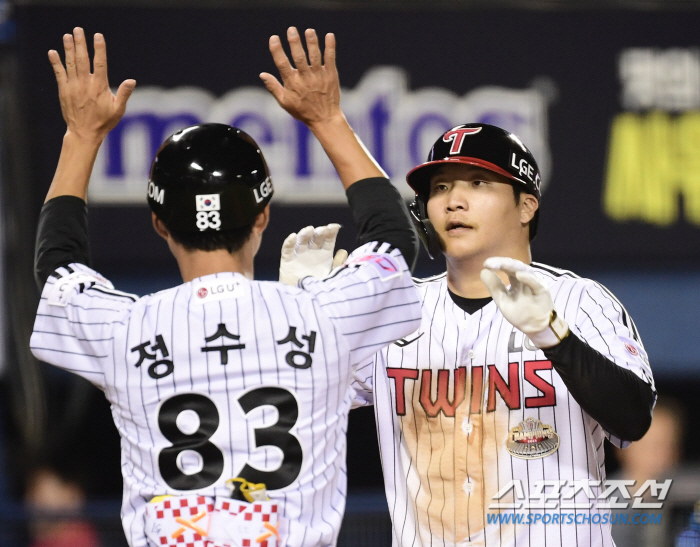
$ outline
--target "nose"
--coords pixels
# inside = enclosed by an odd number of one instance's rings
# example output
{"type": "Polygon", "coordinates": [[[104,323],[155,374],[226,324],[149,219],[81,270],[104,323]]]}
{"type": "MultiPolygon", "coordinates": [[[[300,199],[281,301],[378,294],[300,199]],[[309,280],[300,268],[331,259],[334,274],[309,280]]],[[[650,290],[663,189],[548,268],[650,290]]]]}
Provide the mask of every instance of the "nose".
{"type": "Polygon", "coordinates": [[[458,210],[464,210],[468,209],[468,204],[465,192],[461,189],[460,185],[455,184],[449,191],[447,198],[446,205],[446,210],[450,212],[458,210]]]}

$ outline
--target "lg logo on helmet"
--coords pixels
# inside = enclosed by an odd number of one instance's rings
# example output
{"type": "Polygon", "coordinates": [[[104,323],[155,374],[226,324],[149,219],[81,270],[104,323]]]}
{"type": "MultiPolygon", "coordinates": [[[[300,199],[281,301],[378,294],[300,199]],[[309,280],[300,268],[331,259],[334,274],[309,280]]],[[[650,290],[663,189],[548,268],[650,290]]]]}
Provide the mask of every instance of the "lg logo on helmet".
{"type": "Polygon", "coordinates": [[[526,161],[526,159],[522,158],[518,161],[515,153],[511,152],[511,161],[510,165],[518,171],[520,177],[525,177],[534,184],[539,191],[541,181],[539,173],[535,170],[533,166],[526,161]]]}
{"type": "Polygon", "coordinates": [[[221,226],[220,213],[220,198],[219,194],[207,194],[205,195],[196,195],[196,207],[197,211],[196,218],[196,226],[201,231],[209,229],[219,230],[221,226]]]}
{"type": "Polygon", "coordinates": [[[257,203],[260,203],[271,194],[273,189],[272,184],[270,178],[268,178],[260,184],[259,189],[253,189],[255,199],[257,203]]]}

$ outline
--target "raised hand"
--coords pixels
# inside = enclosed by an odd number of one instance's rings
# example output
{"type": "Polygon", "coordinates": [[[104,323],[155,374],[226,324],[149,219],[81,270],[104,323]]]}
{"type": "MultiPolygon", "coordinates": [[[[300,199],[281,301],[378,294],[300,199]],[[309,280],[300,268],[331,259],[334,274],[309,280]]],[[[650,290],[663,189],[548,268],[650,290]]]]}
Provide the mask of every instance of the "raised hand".
{"type": "Polygon", "coordinates": [[[65,68],[57,51],[51,50],[48,55],[57,80],[62,113],[67,126],[67,132],[85,140],[101,142],[110,130],[116,126],[124,113],[128,99],[136,85],[135,79],[127,79],[119,86],[116,96],[112,94],[108,84],[106,45],[103,35],[98,33],[94,35],[94,48],[93,73],[91,70],[85,35],[82,28],[76,27],[72,34],[64,34],[63,41],[65,56],[65,68]]]}
{"type": "Polygon", "coordinates": [[[557,345],[568,333],[568,324],[556,314],[550,292],[535,275],[533,268],[516,259],[504,257],[490,257],[484,263],[484,268],[481,272],[481,279],[488,289],[494,301],[505,318],[515,327],[527,335],[536,346],[543,348],[557,345]],[[509,277],[510,287],[506,287],[497,274],[496,271],[502,271],[509,277]]]}
{"type": "Polygon", "coordinates": [[[333,34],[327,34],[325,38],[325,50],[322,56],[316,32],[312,29],[307,29],[305,35],[308,57],[296,28],[291,26],[286,33],[295,67],[291,64],[282,46],[279,36],[275,35],[269,39],[269,48],[275,64],[279,71],[282,83],[269,73],[260,74],[261,78],[270,92],[282,107],[295,118],[311,127],[316,123],[326,121],[343,115],[340,106],[340,86],[335,61],[335,38],[333,34]]]}
{"type": "Polygon", "coordinates": [[[279,37],[275,35],[270,38],[269,45],[273,59],[280,73],[282,84],[268,72],[259,74],[267,88],[281,106],[295,118],[306,124],[319,141],[336,169],[345,189],[360,180],[377,177],[385,178],[386,174],[357,137],[348,123],[340,107],[340,87],[335,61],[336,47],[334,34],[327,34],[325,38],[325,59],[321,53],[315,31],[309,28],[305,34],[309,58],[308,62],[297,28],[289,27],[287,34],[291,52],[296,68],[292,66],[284,51],[279,37]]]}
{"type": "Polygon", "coordinates": [[[58,85],[61,108],[67,128],[55,174],[45,201],[61,196],[74,196],[87,201],[87,190],[94,162],[101,144],[110,130],[115,127],[125,112],[126,104],[136,84],[135,80],[126,80],[119,86],[116,96],[112,94],[108,84],[106,46],[104,38],[100,33],[94,35],[94,56],[92,73],[83,28],[76,27],[72,34],[64,34],[65,67],[61,61],[58,52],[53,49],[47,53],[54,71],[58,85]]]}

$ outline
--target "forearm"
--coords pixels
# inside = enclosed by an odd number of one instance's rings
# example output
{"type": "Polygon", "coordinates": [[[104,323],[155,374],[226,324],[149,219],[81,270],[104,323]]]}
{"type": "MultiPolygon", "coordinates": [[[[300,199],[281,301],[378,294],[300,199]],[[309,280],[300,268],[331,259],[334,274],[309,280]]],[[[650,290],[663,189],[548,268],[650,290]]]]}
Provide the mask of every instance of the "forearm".
{"type": "Polygon", "coordinates": [[[64,137],[59,160],[53,180],[47,194],[45,202],[59,196],[75,196],[87,202],[87,190],[93,166],[102,141],[101,137],[84,137],[68,131],[64,137]]]}
{"type": "Polygon", "coordinates": [[[571,333],[557,345],[543,350],[571,394],[580,406],[607,431],[615,436],[628,441],[638,441],[646,432],[651,424],[654,395],[652,387],[629,370],[619,366],[571,333]]]}
{"type": "Polygon", "coordinates": [[[87,206],[83,199],[70,195],[62,195],[48,201],[43,206],[39,219],[35,251],[34,270],[36,282],[41,292],[50,274],[61,266],[76,262],[89,265],[89,250],[87,226],[87,206]]]}
{"type": "Polygon", "coordinates": [[[385,176],[375,177],[360,180],[347,189],[346,193],[353,217],[358,227],[358,244],[360,245],[373,241],[387,242],[400,250],[409,267],[413,270],[418,252],[418,238],[413,228],[403,200],[398,191],[385,176]]]}
{"type": "Polygon", "coordinates": [[[327,155],[333,164],[346,190],[357,181],[365,179],[378,177],[387,178],[386,174],[363,145],[350,126],[342,112],[330,118],[308,126],[323,147],[327,155]]]}

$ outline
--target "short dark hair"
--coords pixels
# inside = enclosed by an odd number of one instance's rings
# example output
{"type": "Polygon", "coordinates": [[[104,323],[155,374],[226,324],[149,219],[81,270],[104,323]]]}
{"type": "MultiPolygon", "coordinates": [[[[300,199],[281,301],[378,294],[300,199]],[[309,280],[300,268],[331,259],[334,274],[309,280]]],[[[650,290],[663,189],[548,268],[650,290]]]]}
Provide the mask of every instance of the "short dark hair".
{"type": "Polygon", "coordinates": [[[204,251],[213,251],[224,249],[231,253],[239,251],[249,239],[252,233],[253,227],[253,222],[242,227],[230,230],[222,231],[209,231],[197,233],[182,233],[169,229],[169,232],[174,240],[189,251],[199,250],[204,251]]]}

